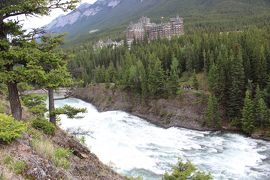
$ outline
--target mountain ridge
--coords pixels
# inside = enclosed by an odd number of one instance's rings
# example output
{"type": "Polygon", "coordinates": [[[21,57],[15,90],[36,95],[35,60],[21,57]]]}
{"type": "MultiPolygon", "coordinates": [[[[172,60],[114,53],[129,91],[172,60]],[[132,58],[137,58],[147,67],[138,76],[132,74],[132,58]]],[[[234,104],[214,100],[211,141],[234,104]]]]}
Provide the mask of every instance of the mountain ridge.
{"type": "Polygon", "coordinates": [[[59,17],[44,28],[50,32],[62,33],[67,32],[69,41],[79,41],[95,37],[102,34],[103,35],[112,36],[114,34],[119,36],[119,32],[123,32],[131,20],[136,22],[138,18],[142,16],[148,16],[156,22],[160,22],[160,17],[163,16],[167,18],[174,16],[178,14],[184,18],[187,31],[200,28],[221,28],[217,31],[233,30],[251,25],[264,24],[270,19],[270,2],[266,0],[194,0],[149,0],[145,1],[141,0],[99,0],[92,4],[82,4],[75,10],[65,16],[59,17]],[[92,33],[94,29],[96,33],[92,33]]]}

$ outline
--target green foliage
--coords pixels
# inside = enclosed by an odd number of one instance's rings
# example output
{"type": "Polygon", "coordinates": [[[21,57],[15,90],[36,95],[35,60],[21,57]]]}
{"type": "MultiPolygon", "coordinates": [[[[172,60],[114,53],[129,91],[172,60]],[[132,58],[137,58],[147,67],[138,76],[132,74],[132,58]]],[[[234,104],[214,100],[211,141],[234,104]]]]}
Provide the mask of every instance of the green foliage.
{"type": "Polygon", "coordinates": [[[70,165],[69,158],[72,154],[72,151],[68,149],[60,147],[55,147],[52,143],[51,141],[43,139],[33,139],[31,143],[36,152],[47,158],[53,162],[57,167],[60,167],[65,169],[69,169],[70,165]]]}
{"type": "Polygon", "coordinates": [[[0,101],[0,113],[5,113],[6,109],[2,101],[0,101]]]}
{"type": "Polygon", "coordinates": [[[225,94],[226,91],[224,87],[225,85],[225,77],[224,70],[222,68],[215,64],[212,64],[209,71],[208,76],[208,80],[209,88],[212,94],[219,98],[219,102],[224,102],[224,98],[225,94]]]}
{"type": "Polygon", "coordinates": [[[164,177],[162,178],[165,180],[184,180],[188,179],[197,180],[209,180],[213,179],[211,175],[201,171],[198,171],[194,165],[189,161],[185,163],[180,160],[179,161],[176,166],[173,167],[173,169],[172,173],[165,173],[164,177]]]}
{"type": "Polygon", "coordinates": [[[206,114],[206,122],[207,126],[212,127],[220,128],[221,126],[221,117],[220,115],[218,102],[216,97],[212,95],[210,95],[208,100],[208,104],[206,114]]]}
{"type": "Polygon", "coordinates": [[[9,155],[5,157],[3,161],[3,162],[10,170],[19,175],[20,174],[22,175],[27,169],[28,168],[26,163],[24,161],[20,160],[15,160],[9,155]]]}
{"type": "Polygon", "coordinates": [[[23,161],[15,161],[14,166],[13,164],[14,167],[13,168],[15,173],[18,174],[22,174],[27,168],[27,166],[25,162],[23,161]]]}
{"type": "Polygon", "coordinates": [[[81,136],[79,139],[80,143],[82,144],[86,144],[86,140],[85,136],[81,136]]]}
{"type": "Polygon", "coordinates": [[[70,162],[68,160],[69,157],[71,156],[72,152],[71,150],[63,148],[57,148],[56,150],[55,148],[53,159],[54,164],[58,167],[61,167],[65,169],[69,169],[70,165],[70,162]]]}
{"type": "Polygon", "coordinates": [[[245,77],[243,65],[242,55],[240,50],[238,48],[235,56],[232,55],[231,58],[231,75],[230,79],[231,81],[231,85],[229,89],[228,111],[228,116],[232,119],[241,115],[241,109],[243,105],[243,101],[245,85],[245,77]]]}
{"type": "Polygon", "coordinates": [[[86,113],[87,109],[86,111],[86,108],[75,108],[71,106],[67,105],[63,106],[65,107],[60,108],[56,108],[54,112],[56,114],[54,115],[59,115],[64,114],[68,116],[68,118],[75,118],[77,114],[82,113],[86,113]]]}
{"type": "Polygon", "coordinates": [[[1,171],[0,176],[0,180],[5,180],[6,179],[4,175],[3,175],[1,171]]]}
{"type": "Polygon", "coordinates": [[[48,121],[48,120],[40,118],[33,120],[32,123],[32,127],[34,127],[34,128],[42,131],[46,134],[50,135],[54,135],[56,128],[56,126],[48,121]]]}
{"type": "Polygon", "coordinates": [[[195,90],[198,90],[199,88],[198,78],[197,80],[195,69],[194,72],[192,76],[192,85],[195,90]]]}
{"type": "Polygon", "coordinates": [[[140,177],[125,177],[126,180],[143,180],[143,177],[139,176],[140,177]]]}
{"type": "Polygon", "coordinates": [[[43,117],[44,115],[47,110],[45,101],[47,97],[44,95],[32,94],[28,94],[30,95],[26,95],[22,96],[22,100],[24,105],[29,108],[29,111],[35,115],[39,117],[43,117]]]}
{"type": "Polygon", "coordinates": [[[242,112],[242,128],[245,133],[250,134],[253,132],[254,128],[254,121],[255,117],[254,108],[254,104],[252,100],[251,93],[248,89],[246,92],[244,103],[244,106],[242,112]]]}
{"type": "Polygon", "coordinates": [[[201,90],[209,91],[216,99],[225,120],[234,121],[233,124],[241,128],[242,111],[244,103],[245,92],[247,88],[252,91],[252,95],[256,95],[255,88],[258,84],[263,92],[260,98],[255,98],[254,103],[256,113],[254,126],[259,127],[268,127],[269,121],[270,93],[270,64],[269,60],[270,56],[270,28],[269,23],[264,27],[259,29],[255,27],[236,32],[228,32],[224,33],[199,31],[169,40],[165,39],[159,39],[150,43],[142,41],[137,41],[131,46],[130,51],[126,46],[115,48],[104,48],[100,50],[94,50],[91,44],[85,44],[81,47],[75,47],[69,50],[75,53],[74,59],[69,63],[69,68],[75,78],[81,78],[86,80],[86,84],[96,82],[105,84],[108,80],[108,71],[113,71],[113,78],[109,79],[110,83],[114,83],[117,87],[144,97],[154,98],[174,96],[181,92],[178,87],[179,84],[188,86],[193,85],[195,89],[199,86],[201,90]],[[208,83],[202,83],[199,74],[206,76],[208,83]],[[198,74],[192,73],[194,69],[198,74]]]}
{"type": "MultiPolygon", "coordinates": [[[[62,66],[52,73],[44,73],[41,68],[43,62],[47,63],[41,59],[45,53],[43,48],[34,40],[30,40],[36,32],[31,32],[27,33],[27,31],[23,29],[23,25],[18,21],[14,20],[18,16],[38,16],[49,15],[52,9],[61,9],[66,11],[75,8],[79,0],[70,0],[66,1],[60,0],[41,0],[37,1],[31,0],[25,1],[1,1],[0,7],[0,71],[0,82],[6,84],[10,98],[10,106],[13,117],[17,119],[22,119],[22,111],[18,88],[18,84],[24,85],[30,82],[40,84],[44,82],[46,77],[51,77],[46,81],[52,81],[56,78],[62,77],[58,75],[64,71],[58,71],[66,68],[62,66]]],[[[47,54],[46,58],[50,59],[54,54],[47,54]]]]}
{"type": "Polygon", "coordinates": [[[5,84],[3,82],[2,84],[0,80],[0,94],[7,94],[7,88],[5,84]]]}
{"type": "Polygon", "coordinates": [[[26,130],[26,125],[23,123],[15,120],[11,117],[7,115],[3,114],[0,114],[0,142],[9,143],[10,143],[14,140],[21,137],[24,131],[25,132],[26,130]]]}

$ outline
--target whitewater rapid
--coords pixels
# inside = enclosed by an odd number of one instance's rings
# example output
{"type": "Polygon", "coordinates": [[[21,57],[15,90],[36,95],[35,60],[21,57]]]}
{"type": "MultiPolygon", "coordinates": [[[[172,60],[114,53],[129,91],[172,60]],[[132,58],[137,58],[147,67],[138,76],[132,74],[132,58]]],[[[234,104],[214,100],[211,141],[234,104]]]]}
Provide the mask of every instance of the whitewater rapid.
{"type": "Polygon", "coordinates": [[[202,132],[179,128],[174,128],[164,129],[149,123],[142,119],[121,111],[98,112],[94,106],[81,100],[73,98],[69,98],[61,101],[57,101],[56,106],[60,107],[66,104],[76,107],[83,107],[87,108],[87,113],[82,115],[82,119],[70,119],[63,115],[61,119],[60,127],[72,133],[84,135],[86,144],[93,153],[97,155],[102,162],[112,167],[118,172],[124,175],[133,176],[143,176],[145,180],[160,179],[165,172],[171,170],[172,165],[176,164],[179,158],[186,160],[190,160],[200,169],[212,173],[215,179],[222,179],[253,180],[257,179],[262,180],[270,179],[270,142],[248,138],[240,135],[228,133],[218,133],[202,132]]]}

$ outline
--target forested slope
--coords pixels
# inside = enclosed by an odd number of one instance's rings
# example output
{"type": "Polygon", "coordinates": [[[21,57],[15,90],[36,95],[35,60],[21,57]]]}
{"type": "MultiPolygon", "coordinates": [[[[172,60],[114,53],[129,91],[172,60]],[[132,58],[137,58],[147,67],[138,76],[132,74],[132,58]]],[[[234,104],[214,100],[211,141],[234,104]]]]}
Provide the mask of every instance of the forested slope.
{"type": "Polygon", "coordinates": [[[218,0],[149,0],[145,1],[133,0],[122,0],[120,4],[114,8],[102,11],[95,15],[79,21],[73,25],[65,27],[59,31],[69,33],[69,41],[78,42],[89,40],[97,39],[104,36],[107,37],[118,37],[124,34],[123,32],[126,28],[130,21],[137,21],[138,18],[142,16],[148,16],[152,18],[152,20],[158,23],[161,21],[161,17],[165,17],[165,20],[178,14],[185,18],[185,29],[186,33],[193,32],[197,30],[226,31],[233,31],[256,25],[258,26],[262,26],[268,23],[270,19],[270,2],[266,0],[218,0]],[[99,31],[93,34],[89,34],[89,30],[98,29],[99,31]]]}
{"type": "Polygon", "coordinates": [[[269,26],[261,29],[253,28],[241,32],[221,33],[217,32],[197,33],[190,35],[185,35],[171,40],[161,39],[149,43],[146,41],[134,42],[130,50],[125,46],[114,49],[110,47],[96,50],[90,45],[86,45],[70,50],[75,54],[75,58],[69,65],[74,77],[84,80],[85,84],[94,83],[114,83],[117,87],[139,95],[144,98],[162,98],[173,97],[179,94],[181,95],[183,90],[191,89],[203,93],[210,94],[209,98],[208,107],[205,113],[205,122],[208,126],[220,128],[223,121],[229,123],[235,126],[242,129],[245,133],[249,134],[256,130],[256,128],[269,129],[270,85],[270,48],[269,26]],[[206,82],[199,82],[204,79],[199,78],[199,74],[206,78],[206,82]]]}

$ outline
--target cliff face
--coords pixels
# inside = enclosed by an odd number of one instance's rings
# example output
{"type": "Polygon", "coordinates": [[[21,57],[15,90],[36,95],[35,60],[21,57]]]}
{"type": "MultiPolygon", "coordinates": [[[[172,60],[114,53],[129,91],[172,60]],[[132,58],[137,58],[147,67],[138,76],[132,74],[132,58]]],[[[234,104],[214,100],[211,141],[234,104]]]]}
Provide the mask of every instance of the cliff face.
{"type": "Polygon", "coordinates": [[[107,88],[103,85],[97,85],[85,88],[81,88],[77,89],[73,92],[75,97],[79,98],[94,104],[100,111],[115,110],[122,110],[145,119],[154,124],[167,128],[175,126],[198,130],[211,130],[213,129],[204,126],[204,114],[206,106],[207,98],[205,95],[188,91],[182,93],[183,94],[176,97],[165,99],[158,99],[142,98],[131,93],[119,90],[107,88]]]}

